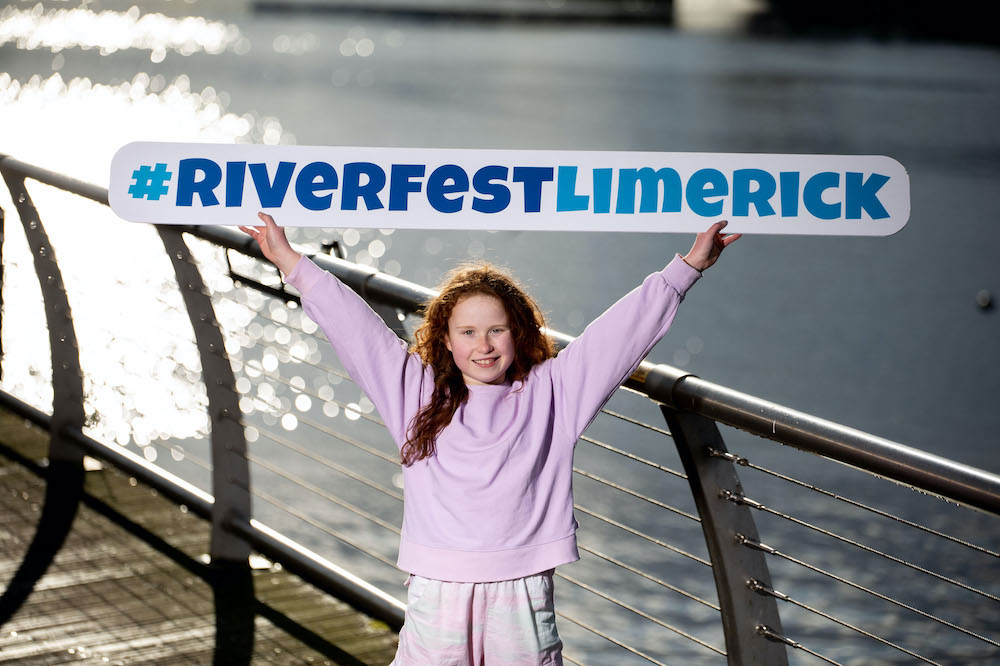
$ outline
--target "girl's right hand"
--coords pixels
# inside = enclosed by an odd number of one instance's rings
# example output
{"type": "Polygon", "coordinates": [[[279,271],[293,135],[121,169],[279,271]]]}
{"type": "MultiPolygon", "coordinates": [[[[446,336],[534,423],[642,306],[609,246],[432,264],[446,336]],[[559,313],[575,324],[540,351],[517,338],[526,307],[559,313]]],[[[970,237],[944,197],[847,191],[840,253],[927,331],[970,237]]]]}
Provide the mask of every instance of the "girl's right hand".
{"type": "Polygon", "coordinates": [[[740,238],[742,234],[722,234],[722,229],[729,223],[725,219],[710,226],[708,230],[697,235],[691,250],[683,257],[684,261],[697,270],[701,272],[714,265],[724,249],[740,238]]]}
{"type": "Polygon", "coordinates": [[[265,226],[238,226],[241,230],[251,236],[258,244],[265,257],[274,264],[286,276],[292,271],[302,255],[294,250],[287,240],[284,230],[276,224],[271,216],[259,211],[258,216],[265,226]]]}

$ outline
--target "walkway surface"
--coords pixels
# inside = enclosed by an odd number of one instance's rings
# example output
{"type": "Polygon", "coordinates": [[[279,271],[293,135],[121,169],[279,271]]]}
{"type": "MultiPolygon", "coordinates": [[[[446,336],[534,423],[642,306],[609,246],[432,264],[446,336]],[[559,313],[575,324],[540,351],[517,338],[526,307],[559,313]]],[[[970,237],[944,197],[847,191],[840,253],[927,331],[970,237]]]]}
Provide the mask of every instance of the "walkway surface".
{"type": "MultiPolygon", "coordinates": [[[[216,605],[208,567],[203,563],[209,540],[209,525],[116,470],[91,464],[84,483],[88,499],[80,507],[67,540],[26,601],[0,629],[0,663],[33,664],[91,663],[96,664],[209,664],[213,661],[216,637],[216,605]]],[[[252,646],[252,663],[383,665],[391,661],[398,637],[392,631],[262,558],[253,571],[255,594],[253,636],[234,637],[252,646]]],[[[0,592],[6,591],[34,536],[44,499],[46,482],[22,462],[43,460],[47,447],[48,435],[0,409],[0,592]]]]}

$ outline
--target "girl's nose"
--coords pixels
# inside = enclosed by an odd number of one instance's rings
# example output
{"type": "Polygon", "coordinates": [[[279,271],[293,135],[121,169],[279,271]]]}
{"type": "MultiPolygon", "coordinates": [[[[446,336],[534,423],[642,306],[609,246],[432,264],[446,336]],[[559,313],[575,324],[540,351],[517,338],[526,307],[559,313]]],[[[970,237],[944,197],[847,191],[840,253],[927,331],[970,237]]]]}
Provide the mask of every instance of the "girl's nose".
{"type": "Polygon", "coordinates": [[[482,336],[478,341],[477,350],[483,352],[487,352],[492,350],[492,344],[487,336],[482,336]]]}

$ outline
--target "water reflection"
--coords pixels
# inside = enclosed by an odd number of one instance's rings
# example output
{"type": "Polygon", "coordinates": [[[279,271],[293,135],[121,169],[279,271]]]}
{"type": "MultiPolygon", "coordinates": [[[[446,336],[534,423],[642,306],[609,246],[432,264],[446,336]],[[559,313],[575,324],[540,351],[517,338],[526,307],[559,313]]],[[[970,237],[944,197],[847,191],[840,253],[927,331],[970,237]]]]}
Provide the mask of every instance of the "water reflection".
{"type": "Polygon", "coordinates": [[[39,3],[31,9],[19,9],[9,6],[0,11],[0,46],[12,41],[21,50],[49,49],[55,53],[67,48],[98,49],[102,55],[109,55],[123,49],[142,49],[151,51],[150,59],[155,63],[162,62],[169,50],[188,57],[200,51],[215,55],[230,50],[242,55],[250,51],[250,43],[237,26],[195,16],[173,18],[157,13],[142,14],[135,5],[125,12],[107,11],[95,12],[85,7],[47,10],[39,3]]]}
{"type": "MultiPolygon", "coordinates": [[[[183,302],[162,247],[151,228],[123,222],[105,207],[29,181],[28,185],[60,261],[74,314],[85,381],[88,434],[102,440],[137,446],[148,461],[167,458],[182,461],[186,450],[168,440],[206,440],[209,427],[201,367],[183,302]]],[[[162,76],[139,72],[129,81],[115,85],[95,84],[83,76],[66,80],[57,72],[46,78],[35,75],[24,82],[0,71],[0,114],[14,131],[5,133],[3,151],[20,159],[99,184],[106,184],[111,157],[118,147],[132,140],[281,142],[284,135],[277,119],[227,112],[228,94],[209,86],[199,92],[191,91],[189,78],[183,74],[168,83],[162,76]]],[[[4,349],[18,351],[4,356],[4,388],[45,409],[51,405],[52,393],[47,336],[37,334],[44,317],[33,264],[15,216],[9,218],[4,246],[4,349]]],[[[15,39],[21,48],[61,48],[70,44],[58,36],[64,32],[78,36],[75,45],[85,46],[87,12],[42,13],[4,9],[0,41],[15,39]],[[32,20],[36,30],[26,30],[32,20]]],[[[112,22],[104,15],[99,32],[112,25],[133,33],[129,45],[150,46],[143,33],[152,26],[167,27],[161,42],[178,44],[181,37],[195,39],[207,51],[220,45],[198,30],[211,23],[176,21],[140,23],[131,11],[112,22]]],[[[238,372],[242,364],[242,333],[256,315],[251,308],[221,306],[216,313],[225,330],[240,332],[224,342],[238,372]]],[[[194,255],[214,269],[204,273],[213,294],[229,294],[235,289],[215,248],[198,247],[194,255]]],[[[105,33],[102,49],[125,48],[122,38],[105,33]]],[[[293,344],[291,332],[271,325],[278,340],[293,344]]],[[[297,339],[296,356],[307,358],[311,347],[297,339]]],[[[13,212],[6,188],[0,188],[0,205],[13,212]]],[[[288,321],[288,314],[275,312],[275,319],[288,321]]]]}

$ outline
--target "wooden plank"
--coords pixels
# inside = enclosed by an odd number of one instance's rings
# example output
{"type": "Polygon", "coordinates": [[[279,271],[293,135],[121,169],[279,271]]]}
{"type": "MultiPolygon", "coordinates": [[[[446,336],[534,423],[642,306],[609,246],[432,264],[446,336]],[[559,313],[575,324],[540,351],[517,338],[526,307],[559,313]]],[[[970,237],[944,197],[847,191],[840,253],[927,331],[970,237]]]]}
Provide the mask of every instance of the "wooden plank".
{"type": "MultiPolygon", "coordinates": [[[[198,574],[205,566],[196,559],[208,550],[209,525],[138,483],[133,486],[127,476],[109,467],[86,473],[85,491],[163,541],[168,549],[162,552],[131,533],[124,525],[82,504],[65,544],[22,607],[0,630],[0,662],[20,660],[32,664],[68,663],[80,660],[97,663],[211,663],[215,647],[215,607],[212,586],[198,574]],[[185,567],[168,555],[170,549],[185,563],[185,567]]],[[[360,663],[381,666],[392,660],[398,638],[389,628],[319,591],[279,567],[253,571],[255,595],[277,613],[333,647],[318,649],[273,623],[267,612],[254,618],[253,663],[310,664],[360,663]]],[[[45,493],[45,481],[0,451],[0,590],[6,589],[35,534],[45,493]]],[[[35,461],[45,458],[47,435],[0,408],[0,444],[35,461]]]]}

